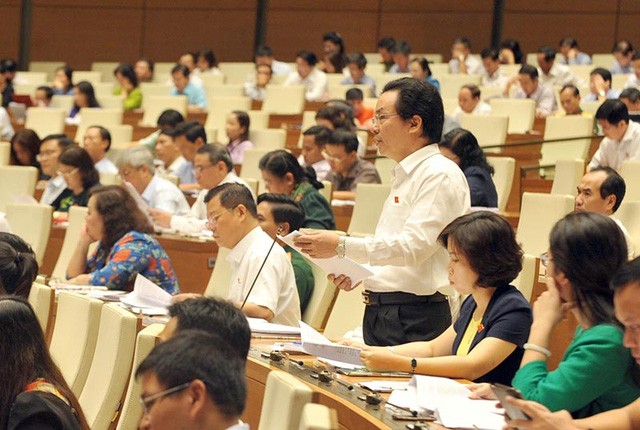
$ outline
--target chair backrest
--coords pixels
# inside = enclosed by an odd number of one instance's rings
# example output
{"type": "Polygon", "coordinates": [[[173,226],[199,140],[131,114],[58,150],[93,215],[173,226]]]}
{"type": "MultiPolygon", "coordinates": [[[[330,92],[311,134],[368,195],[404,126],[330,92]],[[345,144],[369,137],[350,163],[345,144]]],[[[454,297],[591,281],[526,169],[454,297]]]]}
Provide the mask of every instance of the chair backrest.
{"type": "Polygon", "coordinates": [[[123,109],[87,108],[81,108],[80,112],[81,120],[80,124],[77,129],[75,140],[77,142],[82,142],[87,128],[88,128],[94,125],[99,125],[108,129],[113,125],[118,125],[122,124],[123,114],[123,109]]]}
{"type": "Polygon", "coordinates": [[[272,129],[268,128],[262,129],[255,129],[251,128],[249,134],[249,140],[253,143],[255,148],[271,150],[284,149],[286,144],[287,132],[283,129],[272,129]]]}
{"type": "Polygon", "coordinates": [[[248,113],[250,120],[250,129],[257,130],[269,128],[269,113],[258,110],[250,110],[246,112],[248,113]]]}
{"type": "Polygon", "coordinates": [[[267,85],[267,92],[262,106],[262,110],[273,114],[300,114],[304,111],[305,101],[305,87],[301,85],[290,86],[272,85],[267,85]]]}
{"type": "Polygon", "coordinates": [[[113,96],[115,85],[113,82],[100,82],[93,84],[96,97],[103,108],[116,108],[123,109],[124,96],[113,96]],[[117,103],[112,99],[120,97],[120,104],[117,103]]]}
{"type": "Polygon", "coordinates": [[[43,71],[17,71],[15,77],[16,81],[36,85],[45,85],[47,81],[48,76],[47,72],[43,71]]]}
{"type": "Polygon", "coordinates": [[[333,183],[327,180],[322,180],[323,188],[319,189],[318,192],[331,204],[333,188],[333,183]]]}
{"type": "Polygon", "coordinates": [[[313,403],[308,403],[303,407],[300,421],[299,430],[338,430],[339,427],[337,413],[335,409],[332,409],[324,405],[313,403]]]}
{"type": "Polygon", "coordinates": [[[361,293],[362,289],[359,287],[355,290],[349,291],[339,290],[335,302],[327,320],[324,330],[324,335],[330,339],[337,339],[341,338],[349,331],[354,329],[362,324],[365,308],[361,293]]]}
{"type": "Polygon", "coordinates": [[[179,96],[162,95],[164,96],[154,95],[142,99],[146,102],[144,109],[144,113],[141,122],[142,126],[156,127],[158,118],[166,109],[173,109],[179,112],[184,116],[186,116],[188,101],[188,97],[183,95],[179,96]]]}
{"type": "Polygon", "coordinates": [[[302,121],[298,143],[298,147],[302,149],[303,135],[304,131],[313,126],[317,124],[315,118],[317,111],[303,111],[302,116],[302,121]]]}
{"type": "Polygon", "coordinates": [[[141,387],[135,377],[135,370],[138,366],[148,355],[156,345],[160,334],[164,330],[165,324],[152,324],[141,330],[137,335],[132,370],[129,380],[126,394],[116,429],[123,430],[137,429],[143,414],[143,410],[139,400],[141,392],[141,387]]]}
{"type": "MultiPolygon", "coordinates": [[[[503,97],[503,88],[498,86],[479,86],[481,93],[481,100],[486,102],[493,98],[499,98],[503,97]]],[[[504,67],[502,64],[501,68],[504,67]]]]}
{"type": "Polygon", "coordinates": [[[42,265],[50,234],[53,209],[51,205],[38,204],[8,203],[6,206],[6,215],[11,227],[13,233],[19,236],[27,242],[32,248],[35,253],[39,266],[42,265]]]}
{"type": "Polygon", "coordinates": [[[25,128],[32,129],[40,136],[44,137],[50,134],[58,134],[63,133],[65,124],[64,121],[67,114],[67,111],[61,108],[41,107],[31,107],[27,109],[27,115],[25,123],[25,128]]]}
{"type": "Polygon", "coordinates": [[[119,62],[92,62],[91,67],[91,71],[101,72],[102,82],[111,82],[116,83],[117,81],[114,75],[114,70],[119,66],[119,62]]]}
{"type": "Polygon", "coordinates": [[[212,96],[208,98],[208,115],[205,123],[205,127],[211,127],[221,131],[225,130],[226,119],[229,113],[236,110],[247,111],[251,109],[251,98],[242,96],[235,97],[212,96]]]}
{"type": "Polygon", "coordinates": [[[348,234],[352,236],[368,236],[374,234],[384,203],[389,195],[391,189],[391,185],[375,184],[358,184],[356,188],[356,200],[348,230],[348,234]]]}
{"type": "Polygon", "coordinates": [[[76,396],[80,395],[84,387],[94,354],[99,331],[100,317],[103,302],[84,295],[66,292],[61,292],[58,297],[56,316],[50,347],[50,351],[54,360],[59,367],[65,379],[76,396]]]}
{"type": "Polygon", "coordinates": [[[0,166],[5,166],[9,165],[10,160],[10,156],[11,146],[10,142],[0,141],[0,166]]]}
{"type": "Polygon", "coordinates": [[[458,100],[459,99],[450,97],[446,97],[441,100],[443,100],[443,104],[444,112],[446,115],[453,115],[453,114],[458,107],[459,105],[458,100]]]}
{"type": "Polygon", "coordinates": [[[231,277],[233,273],[233,269],[229,262],[225,259],[229,252],[229,249],[225,248],[218,248],[218,252],[213,270],[206,288],[204,295],[208,297],[215,297],[227,300],[229,296],[229,288],[231,281],[231,277]]]}
{"type": "Polygon", "coordinates": [[[142,108],[146,110],[146,108],[152,105],[150,97],[159,96],[169,96],[172,86],[167,84],[166,82],[144,82],[140,84],[140,88],[143,96],[142,104],[142,108]]]}
{"type": "Polygon", "coordinates": [[[511,191],[515,169],[515,159],[511,157],[487,157],[487,161],[494,167],[494,172],[492,179],[496,188],[498,199],[498,208],[500,211],[504,211],[506,207],[511,191]]]}
{"type": "Polygon", "coordinates": [[[251,62],[220,62],[218,66],[225,76],[227,84],[240,84],[244,83],[249,75],[253,75],[255,72],[255,63],[251,62]]]}
{"type": "Polygon", "coordinates": [[[544,134],[544,139],[546,140],[590,136],[584,139],[547,143],[543,143],[541,149],[541,156],[540,165],[554,165],[558,159],[587,159],[590,145],[594,119],[576,115],[562,117],[547,117],[544,134]]]}
{"type": "Polygon", "coordinates": [[[584,173],[585,167],[584,159],[574,159],[566,160],[558,159],[555,164],[555,173],[551,190],[551,194],[558,194],[563,195],[574,194],[584,173]]]}
{"type": "Polygon", "coordinates": [[[32,285],[29,295],[28,300],[33,308],[42,329],[45,334],[47,334],[50,324],[50,317],[53,316],[53,308],[55,305],[55,296],[53,290],[48,286],[35,281],[32,285]]]}
{"type": "Polygon", "coordinates": [[[591,55],[592,61],[592,67],[594,68],[598,67],[602,67],[609,70],[615,61],[615,57],[610,53],[595,53],[591,55]]]}
{"type": "Polygon", "coordinates": [[[31,61],[29,64],[29,71],[34,72],[43,72],[47,73],[47,81],[53,81],[55,70],[61,67],[65,66],[65,62],[61,61],[31,61]]]}
{"type": "Polygon", "coordinates": [[[628,160],[622,162],[619,172],[627,185],[625,197],[625,201],[640,201],[640,160],[628,160]]]}
{"type": "MultiPolygon", "coordinates": [[[[210,97],[244,97],[244,86],[241,84],[218,84],[216,85],[205,85],[207,95],[210,97]]],[[[219,76],[212,74],[206,74],[212,76],[219,76]]]]}
{"type": "Polygon", "coordinates": [[[474,84],[478,86],[481,84],[482,76],[480,75],[452,74],[444,74],[438,77],[440,84],[442,97],[446,97],[457,98],[461,87],[468,84],[474,84]]]}
{"type": "Polygon", "coordinates": [[[556,195],[525,192],[522,197],[522,203],[517,233],[517,240],[521,245],[524,252],[533,255],[538,255],[546,251],[549,245],[549,234],[555,223],[567,214],[574,210],[574,197],[571,195],[556,195]]]}
{"type": "Polygon", "coordinates": [[[137,329],[137,319],[135,315],[116,304],[111,303],[103,306],[100,319],[100,327],[94,355],[86,382],[85,387],[79,397],[79,401],[89,424],[92,430],[107,430],[118,409],[129,378],[134,352],[137,329]]]}
{"type": "Polygon", "coordinates": [[[120,150],[128,148],[133,139],[133,126],[128,124],[121,124],[117,125],[112,125],[108,127],[109,131],[111,135],[111,145],[110,150],[120,150]]]}
{"type": "Polygon", "coordinates": [[[66,112],[69,112],[72,108],[74,104],[73,95],[59,94],[55,94],[52,98],[50,106],[52,108],[58,108],[62,109],[66,112]]]}
{"type": "Polygon", "coordinates": [[[257,196],[258,194],[259,188],[259,184],[258,179],[252,178],[243,178],[243,179],[246,183],[252,192],[252,194],[257,196]]]}
{"type": "Polygon", "coordinates": [[[636,253],[636,257],[640,252],[640,201],[630,201],[624,200],[614,215],[617,219],[621,221],[624,226],[627,230],[632,240],[636,253]]]}
{"type": "Polygon", "coordinates": [[[244,156],[242,168],[240,173],[240,177],[245,178],[250,178],[257,179],[259,184],[260,189],[264,187],[264,184],[262,180],[261,172],[259,168],[259,162],[262,157],[267,154],[271,150],[263,149],[250,149],[245,151],[244,156]]]}
{"type": "Polygon", "coordinates": [[[534,285],[538,282],[539,270],[539,258],[529,254],[524,254],[522,262],[522,269],[515,280],[513,281],[513,285],[519,290],[528,301],[531,301],[533,289],[534,285]]]}
{"type": "Polygon", "coordinates": [[[38,169],[30,166],[0,166],[0,212],[6,212],[6,205],[14,200],[12,196],[26,195],[33,196],[35,191],[35,187],[38,176],[38,169]]]}
{"type": "Polygon", "coordinates": [[[117,185],[121,184],[121,179],[119,174],[117,173],[101,172],[99,173],[100,177],[100,184],[103,185],[117,185]]]}
{"type": "Polygon", "coordinates": [[[101,95],[97,97],[98,101],[100,105],[104,108],[113,109],[122,109],[124,105],[124,100],[125,100],[123,96],[115,95],[101,95]]]}
{"type": "Polygon", "coordinates": [[[52,278],[65,279],[66,277],[66,271],[70,260],[77,246],[81,231],[87,212],[87,207],[73,206],[69,208],[68,219],[68,225],[66,229],[65,235],[61,250],[51,276],[52,278]]]}
{"type": "MultiPolygon", "coordinates": [[[[506,141],[509,121],[509,117],[505,115],[461,115],[459,121],[462,128],[470,131],[476,138],[481,147],[497,145],[503,145],[506,141]]],[[[491,152],[501,152],[501,149],[496,148],[492,148],[491,152]]]]}
{"type": "Polygon", "coordinates": [[[83,81],[89,81],[92,85],[102,82],[102,72],[98,71],[82,71],[74,70],[73,75],[74,84],[83,81]]]}
{"type": "Polygon", "coordinates": [[[258,430],[297,430],[299,425],[303,406],[311,402],[313,394],[313,390],[307,385],[295,376],[280,370],[273,370],[268,374],[264,395],[258,430]]]}
{"type": "Polygon", "coordinates": [[[381,179],[381,183],[384,185],[391,185],[393,177],[393,170],[398,163],[394,160],[390,159],[386,157],[380,157],[375,160],[375,166],[378,172],[381,179]]]}
{"type": "Polygon", "coordinates": [[[534,100],[528,99],[491,99],[489,102],[492,108],[492,115],[504,115],[509,116],[508,133],[525,133],[532,130],[535,118],[536,104],[534,100]]]}
{"type": "Polygon", "coordinates": [[[611,87],[614,89],[618,90],[622,90],[626,84],[626,83],[628,79],[628,75],[626,74],[613,74],[612,76],[612,80],[611,87]]]}
{"type": "Polygon", "coordinates": [[[308,304],[302,317],[303,321],[317,330],[323,329],[336,297],[337,289],[334,284],[327,279],[327,273],[314,263],[309,262],[314,278],[314,288],[308,304]]]}
{"type": "MultiPolygon", "coordinates": [[[[591,101],[581,100],[580,103],[580,107],[583,111],[588,112],[594,115],[595,117],[595,114],[600,106],[603,102],[601,101],[591,101]]],[[[626,75],[621,75],[624,76],[628,76],[626,75]]]]}
{"type": "Polygon", "coordinates": [[[28,82],[30,83],[20,83],[14,85],[14,94],[19,95],[26,95],[34,97],[38,87],[44,84],[39,83],[34,83],[28,82]]]}
{"type": "Polygon", "coordinates": [[[430,68],[434,77],[434,78],[439,79],[444,75],[449,74],[449,67],[448,63],[444,63],[440,61],[440,62],[432,64],[429,65],[430,68]]]}
{"type": "Polygon", "coordinates": [[[225,85],[226,78],[224,73],[203,73],[199,75],[202,82],[202,86],[204,87],[206,94],[210,94],[210,88],[216,86],[220,86],[225,85]]]}
{"type": "MultiPolygon", "coordinates": [[[[365,97],[369,97],[374,96],[373,89],[370,85],[356,84],[337,84],[331,85],[330,83],[329,88],[329,97],[332,99],[338,99],[345,100],[347,91],[353,88],[357,88],[361,90],[365,97]]],[[[341,76],[341,79],[344,79],[344,76],[341,76]]]]}
{"type": "Polygon", "coordinates": [[[171,79],[171,71],[176,64],[175,62],[156,62],[154,66],[154,75],[153,77],[154,83],[159,83],[166,84],[166,80],[167,81],[171,79]]]}

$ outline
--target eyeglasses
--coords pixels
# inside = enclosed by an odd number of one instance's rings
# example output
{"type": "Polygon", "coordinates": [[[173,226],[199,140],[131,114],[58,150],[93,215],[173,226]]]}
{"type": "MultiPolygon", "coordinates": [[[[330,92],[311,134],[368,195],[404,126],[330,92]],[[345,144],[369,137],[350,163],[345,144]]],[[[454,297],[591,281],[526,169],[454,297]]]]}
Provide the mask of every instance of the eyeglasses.
{"type": "Polygon", "coordinates": [[[43,151],[38,154],[37,155],[36,157],[37,161],[41,161],[43,159],[51,157],[55,155],[58,151],[50,150],[52,151],[43,151]]]}
{"type": "Polygon", "coordinates": [[[72,170],[68,172],[64,172],[60,170],[56,170],[58,171],[56,172],[58,176],[70,176],[78,172],[79,170],[79,168],[77,167],[72,170]]]}
{"type": "Polygon", "coordinates": [[[235,209],[235,205],[233,208],[229,208],[222,211],[216,214],[212,214],[207,217],[207,228],[211,229],[212,228],[217,224],[219,218],[226,213],[229,212],[233,211],[235,209]]]}
{"type": "Polygon", "coordinates": [[[381,113],[375,113],[372,119],[372,124],[375,125],[379,125],[383,122],[382,121],[394,116],[398,116],[400,114],[396,113],[385,113],[379,114],[381,113]]]}
{"type": "Polygon", "coordinates": [[[153,406],[155,402],[159,399],[178,392],[183,390],[190,386],[192,381],[190,381],[170,388],[152,395],[145,397],[140,397],[139,400],[142,406],[144,414],[148,414],[150,410],[153,406]]]}
{"type": "Polygon", "coordinates": [[[194,166],[193,168],[194,172],[200,174],[205,170],[209,168],[214,167],[214,165],[210,165],[208,166],[194,166]]]}
{"type": "Polygon", "coordinates": [[[332,160],[336,162],[340,162],[343,158],[342,156],[331,155],[324,150],[323,149],[322,154],[323,158],[326,160],[332,160]]]}
{"type": "Polygon", "coordinates": [[[540,260],[543,266],[543,267],[547,267],[549,263],[552,259],[549,254],[548,252],[543,252],[545,253],[540,254],[540,260]]]}

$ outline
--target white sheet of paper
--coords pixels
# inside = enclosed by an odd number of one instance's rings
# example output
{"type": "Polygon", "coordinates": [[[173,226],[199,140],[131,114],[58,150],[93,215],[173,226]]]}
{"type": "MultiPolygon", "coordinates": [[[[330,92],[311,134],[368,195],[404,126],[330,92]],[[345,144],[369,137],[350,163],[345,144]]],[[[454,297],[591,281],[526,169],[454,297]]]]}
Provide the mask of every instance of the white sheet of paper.
{"type": "Polygon", "coordinates": [[[135,281],[133,291],[120,299],[123,303],[132,307],[141,308],[155,308],[166,309],[172,302],[171,295],[167,292],[142,275],[138,274],[135,281]]]}
{"type": "Polygon", "coordinates": [[[316,264],[328,274],[345,275],[349,277],[354,285],[363,280],[372,276],[374,273],[366,267],[347,257],[341,258],[337,257],[337,256],[325,259],[313,258],[301,252],[299,247],[294,246],[293,241],[294,238],[302,235],[303,234],[296,230],[283,237],[278,235],[278,238],[301,253],[306,259],[316,264]]]}
{"type": "Polygon", "coordinates": [[[324,336],[308,325],[301,321],[300,323],[302,348],[306,353],[327,359],[339,361],[350,364],[361,366],[364,364],[360,358],[361,349],[337,344],[330,341],[324,336]]]}
{"type": "Polygon", "coordinates": [[[247,317],[248,322],[252,333],[272,334],[289,335],[299,336],[301,331],[299,327],[288,326],[280,324],[276,324],[270,323],[264,319],[247,317]]]}

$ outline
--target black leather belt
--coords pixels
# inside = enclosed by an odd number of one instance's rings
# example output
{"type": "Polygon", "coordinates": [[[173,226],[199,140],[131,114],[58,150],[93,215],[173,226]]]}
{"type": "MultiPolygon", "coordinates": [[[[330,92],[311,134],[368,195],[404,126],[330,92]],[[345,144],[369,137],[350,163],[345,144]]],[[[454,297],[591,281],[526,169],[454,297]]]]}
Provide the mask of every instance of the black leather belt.
{"type": "Polygon", "coordinates": [[[369,306],[393,305],[414,304],[421,304],[442,302],[447,301],[447,297],[441,293],[437,292],[432,295],[419,296],[411,293],[401,292],[377,293],[378,292],[363,291],[362,294],[364,303],[369,306]]]}

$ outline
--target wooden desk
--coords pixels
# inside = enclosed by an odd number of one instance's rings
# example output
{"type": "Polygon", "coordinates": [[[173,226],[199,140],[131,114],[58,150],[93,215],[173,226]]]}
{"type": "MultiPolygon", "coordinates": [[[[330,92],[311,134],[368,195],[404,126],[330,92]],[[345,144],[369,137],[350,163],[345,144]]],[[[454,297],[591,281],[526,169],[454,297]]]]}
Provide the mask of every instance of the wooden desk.
{"type": "Polygon", "coordinates": [[[353,212],[354,207],[350,205],[348,206],[332,206],[333,211],[336,225],[336,229],[342,231],[347,232],[351,219],[353,212]]]}

